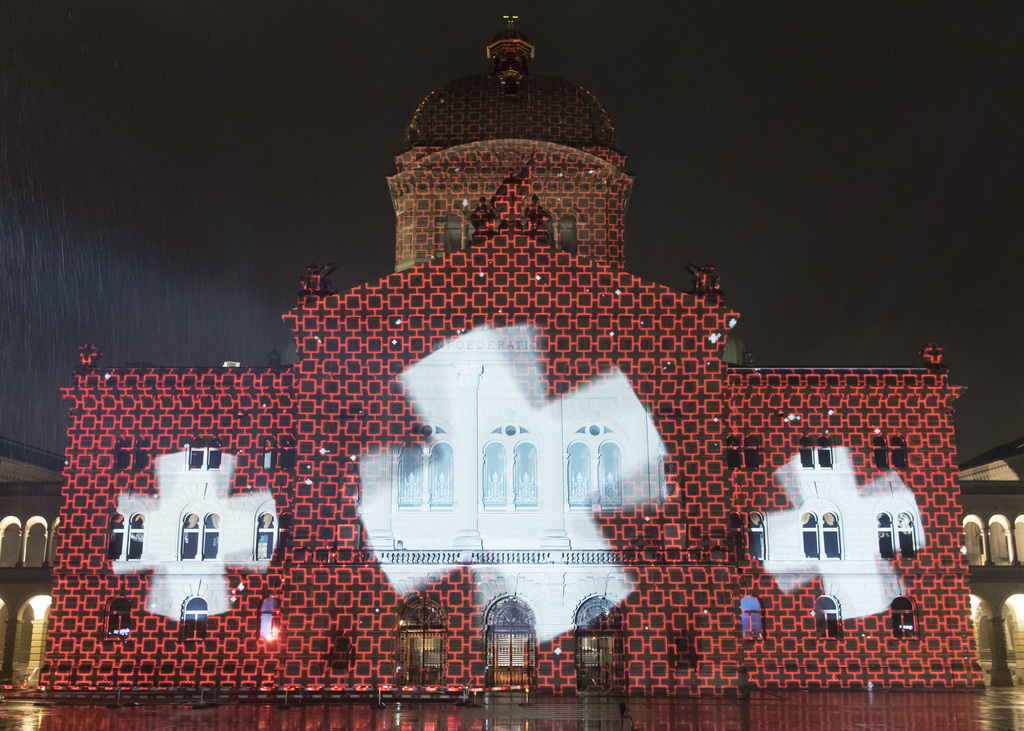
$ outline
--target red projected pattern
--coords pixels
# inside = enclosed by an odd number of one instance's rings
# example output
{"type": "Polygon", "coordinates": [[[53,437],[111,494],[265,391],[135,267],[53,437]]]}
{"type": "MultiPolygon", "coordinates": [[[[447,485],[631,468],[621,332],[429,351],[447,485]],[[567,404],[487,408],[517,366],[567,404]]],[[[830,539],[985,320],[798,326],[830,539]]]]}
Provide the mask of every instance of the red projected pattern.
{"type": "MultiPolygon", "coordinates": [[[[363,455],[409,441],[420,426],[400,377],[409,367],[464,331],[531,323],[537,334],[539,381],[524,380],[527,396],[540,402],[571,394],[594,377],[617,367],[651,416],[665,445],[668,499],[646,511],[630,506],[600,514],[602,534],[625,555],[638,587],[620,606],[623,685],[643,694],[735,693],[747,681],[762,687],[974,686],[981,680],[971,646],[948,405],[955,395],[940,370],[729,370],[720,359],[732,314],[708,299],[677,293],[594,261],[539,247],[526,236],[496,237],[483,248],[455,254],[334,297],[308,298],[286,318],[297,333],[299,364],[283,371],[83,369],[69,393],[72,405],[69,481],[51,622],[49,683],[90,686],[128,682],[152,686],[192,683],[358,686],[396,682],[402,601],[363,546],[358,510],[363,455]],[[742,548],[746,515],[797,509],[773,477],[799,450],[801,437],[828,433],[832,445],[847,448],[860,485],[878,475],[871,462],[875,430],[905,438],[909,462],[899,475],[918,500],[928,541],[913,558],[895,557],[893,565],[917,613],[917,637],[895,639],[888,613],[839,621],[840,637],[818,637],[815,600],[831,591],[814,571],[789,595],[742,548]],[[152,474],[112,472],[115,443],[125,436],[148,440],[153,457],[178,451],[189,438],[216,438],[238,459],[232,492],[269,487],[282,518],[279,546],[267,575],[228,573],[237,600],[227,613],[207,619],[204,637],[182,639],[180,622],[143,612],[147,575],[115,576],[106,557],[108,523],[119,493],[154,494],[152,474]],[[119,595],[131,600],[135,623],[128,642],[105,640],[106,607],[119,595]],[[296,438],[298,460],[293,471],[266,471],[262,439],[296,438]],[[726,440],[733,436],[761,438],[750,466],[727,467],[726,440]],[[260,641],[261,608],[268,597],[280,598],[280,640],[260,641]],[[748,594],[760,602],[762,636],[744,639],[739,600],[748,594]]],[[[483,685],[487,676],[484,611],[518,586],[480,590],[471,564],[427,580],[420,595],[443,608],[446,658],[440,684],[483,685]]],[[[538,646],[532,680],[541,691],[571,693],[577,689],[575,636],[570,631],[538,646]]],[[[567,600],[581,604],[591,597],[583,591],[567,600]]]]}

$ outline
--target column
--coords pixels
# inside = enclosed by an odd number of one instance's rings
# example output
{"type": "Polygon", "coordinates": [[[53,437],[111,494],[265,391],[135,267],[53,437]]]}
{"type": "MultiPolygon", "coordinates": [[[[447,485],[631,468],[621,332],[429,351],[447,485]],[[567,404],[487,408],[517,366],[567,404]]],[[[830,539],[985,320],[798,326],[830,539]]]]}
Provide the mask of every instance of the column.
{"type": "Polygon", "coordinates": [[[459,399],[456,409],[456,425],[461,438],[455,454],[454,500],[458,527],[452,541],[453,548],[460,550],[482,550],[482,539],[479,531],[478,510],[481,486],[479,416],[479,387],[483,369],[481,364],[460,364],[455,366],[459,399]]]}
{"type": "Polygon", "coordinates": [[[1013,687],[1013,678],[1007,662],[1005,623],[1001,616],[994,616],[991,620],[991,640],[992,644],[991,651],[992,656],[991,683],[992,687],[1013,687]]]}
{"type": "Polygon", "coordinates": [[[545,445],[538,444],[538,450],[544,450],[550,445],[559,451],[544,462],[545,478],[541,484],[543,491],[537,495],[543,512],[545,529],[540,538],[540,548],[547,550],[570,550],[570,541],[565,529],[565,514],[568,504],[567,483],[567,450],[563,409],[564,398],[559,397],[559,417],[556,423],[558,435],[548,434],[542,435],[545,445]]]}

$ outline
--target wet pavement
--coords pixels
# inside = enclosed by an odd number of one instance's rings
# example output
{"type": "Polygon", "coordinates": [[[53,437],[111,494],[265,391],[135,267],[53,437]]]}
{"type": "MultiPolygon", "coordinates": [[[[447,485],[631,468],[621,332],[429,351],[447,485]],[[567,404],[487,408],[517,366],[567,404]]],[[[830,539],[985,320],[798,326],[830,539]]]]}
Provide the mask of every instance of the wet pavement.
{"type": "Polygon", "coordinates": [[[627,698],[526,699],[506,696],[487,700],[478,706],[460,707],[450,703],[394,703],[381,710],[364,703],[283,707],[268,705],[226,705],[202,708],[183,705],[108,707],[98,706],[59,706],[12,700],[0,704],[0,731],[166,731],[225,731],[232,728],[253,731],[399,731],[453,731],[460,728],[475,731],[619,731],[632,728],[654,731],[673,729],[705,730],[792,729],[938,731],[950,730],[1007,731],[1024,728],[1024,689],[990,689],[979,692],[949,693],[852,692],[755,694],[750,700],[627,698]]]}

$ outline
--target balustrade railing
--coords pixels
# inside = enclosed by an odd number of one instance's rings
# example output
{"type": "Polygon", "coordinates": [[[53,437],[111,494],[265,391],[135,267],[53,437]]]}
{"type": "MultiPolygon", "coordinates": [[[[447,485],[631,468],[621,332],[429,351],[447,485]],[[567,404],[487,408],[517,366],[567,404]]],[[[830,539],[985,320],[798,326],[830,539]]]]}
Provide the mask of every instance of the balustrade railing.
{"type": "Polygon", "coordinates": [[[569,565],[627,565],[648,564],[721,565],[730,563],[730,552],[715,547],[685,550],[647,547],[614,550],[440,550],[384,549],[363,548],[359,550],[297,547],[292,549],[288,560],[295,564],[334,565],[358,564],[407,565],[542,565],[546,564],[569,565]]]}

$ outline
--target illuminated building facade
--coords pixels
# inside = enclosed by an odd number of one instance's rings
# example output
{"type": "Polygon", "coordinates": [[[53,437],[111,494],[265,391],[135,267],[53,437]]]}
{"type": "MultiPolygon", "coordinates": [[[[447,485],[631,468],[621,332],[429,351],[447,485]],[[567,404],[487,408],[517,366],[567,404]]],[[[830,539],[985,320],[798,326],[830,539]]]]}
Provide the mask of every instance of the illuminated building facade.
{"type": "Polygon", "coordinates": [[[412,687],[419,689],[531,687],[549,693],[731,694],[755,687],[974,687],[981,677],[973,652],[950,414],[955,394],[934,346],[920,368],[864,369],[755,368],[729,364],[724,357],[738,315],[724,306],[713,271],[696,269],[693,290],[681,293],[626,272],[623,227],[631,182],[607,115],[590,94],[559,79],[531,75],[532,48],[511,25],[488,48],[492,74],[460,80],[429,95],[416,112],[390,184],[396,215],[396,273],[340,294],[315,267],[305,276],[298,306],[284,317],[296,335],[297,363],[275,368],[105,368],[89,346],[70,389],[69,464],[51,624],[49,682],[55,686],[412,687]]]}
{"type": "Polygon", "coordinates": [[[45,659],[44,655],[51,597],[51,567],[59,534],[62,457],[0,437],[0,685],[28,685],[38,683],[45,659]]]}
{"type": "Polygon", "coordinates": [[[1010,686],[1020,684],[1024,675],[1024,597],[1020,584],[1024,576],[1021,559],[1024,548],[1024,492],[1021,488],[1024,471],[1024,439],[1019,438],[960,464],[964,532],[963,543],[970,568],[971,599],[977,646],[986,681],[994,686],[1010,686]]]}

